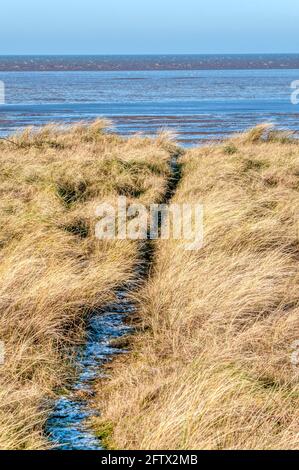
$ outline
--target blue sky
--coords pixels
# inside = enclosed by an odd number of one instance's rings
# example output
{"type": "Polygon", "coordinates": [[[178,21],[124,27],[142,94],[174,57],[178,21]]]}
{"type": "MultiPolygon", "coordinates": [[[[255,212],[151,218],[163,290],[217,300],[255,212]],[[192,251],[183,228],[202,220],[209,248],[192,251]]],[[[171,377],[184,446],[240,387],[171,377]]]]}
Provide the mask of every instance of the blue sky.
{"type": "Polygon", "coordinates": [[[0,34],[0,54],[90,54],[201,53],[297,52],[299,52],[299,4],[298,0],[71,0],[2,0],[0,10],[1,19],[0,34]]]}

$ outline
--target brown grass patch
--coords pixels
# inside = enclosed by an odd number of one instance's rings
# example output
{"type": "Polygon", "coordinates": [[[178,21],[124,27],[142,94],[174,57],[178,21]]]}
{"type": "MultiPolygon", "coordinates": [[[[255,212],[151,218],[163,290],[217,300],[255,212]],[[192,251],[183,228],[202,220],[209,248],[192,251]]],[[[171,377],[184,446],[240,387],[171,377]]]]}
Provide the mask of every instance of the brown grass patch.
{"type": "Polygon", "coordinates": [[[205,205],[205,246],[200,251],[186,252],[181,242],[172,240],[157,242],[155,262],[150,278],[138,296],[139,314],[145,330],[133,339],[133,353],[115,363],[110,381],[98,385],[98,402],[103,416],[98,425],[109,421],[113,445],[123,449],[299,449],[298,374],[291,364],[291,344],[299,338],[299,239],[298,234],[299,196],[299,145],[291,139],[260,127],[221,145],[191,150],[182,159],[182,180],[173,201],[177,203],[197,202],[205,205]]]}
{"type": "Polygon", "coordinates": [[[146,204],[159,201],[166,192],[170,157],[174,147],[163,134],[155,139],[136,137],[127,140],[104,132],[106,123],[101,120],[89,125],[83,123],[69,127],[47,126],[38,131],[30,130],[10,138],[14,143],[0,140],[0,338],[5,344],[5,364],[0,366],[1,380],[0,403],[0,449],[39,449],[48,446],[41,431],[46,415],[44,400],[54,389],[69,380],[70,370],[64,354],[70,352],[70,346],[83,339],[84,332],[83,321],[85,316],[112,299],[115,288],[133,276],[134,267],[138,261],[138,242],[124,241],[107,242],[98,240],[94,237],[95,206],[105,200],[113,203],[119,195],[126,194],[131,201],[137,200],[146,204]]]}

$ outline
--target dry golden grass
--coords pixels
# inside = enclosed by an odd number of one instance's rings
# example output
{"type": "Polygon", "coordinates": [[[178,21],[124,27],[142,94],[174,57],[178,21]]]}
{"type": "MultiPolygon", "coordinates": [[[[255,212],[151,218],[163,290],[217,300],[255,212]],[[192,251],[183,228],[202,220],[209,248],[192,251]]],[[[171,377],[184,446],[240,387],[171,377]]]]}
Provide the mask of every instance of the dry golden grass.
{"type": "Polygon", "coordinates": [[[165,192],[169,175],[169,160],[174,147],[163,134],[154,140],[137,137],[127,140],[104,132],[105,122],[97,121],[90,125],[82,123],[71,127],[61,128],[50,125],[38,131],[28,130],[22,134],[11,137],[12,143],[0,141],[0,338],[5,344],[5,364],[0,367],[0,449],[40,449],[48,446],[41,431],[46,415],[45,399],[55,388],[68,382],[71,368],[65,362],[65,354],[74,342],[82,340],[84,316],[113,298],[113,292],[116,287],[131,278],[138,259],[138,243],[129,241],[100,241],[94,237],[95,207],[104,200],[114,202],[119,195],[126,195],[130,201],[137,200],[146,204],[159,201],[165,192]]]}
{"type": "Polygon", "coordinates": [[[139,313],[144,329],[132,339],[132,354],[117,360],[111,370],[111,379],[98,385],[98,401],[103,417],[94,424],[99,430],[108,423],[112,431],[109,442],[112,447],[131,449],[299,449],[298,374],[291,364],[292,343],[299,338],[299,236],[298,231],[299,201],[299,144],[278,133],[259,127],[224,144],[191,150],[182,159],[182,179],[173,201],[177,203],[204,203],[205,246],[199,251],[185,251],[181,241],[161,241],[157,243],[155,261],[150,278],[138,296],[139,313]]]}

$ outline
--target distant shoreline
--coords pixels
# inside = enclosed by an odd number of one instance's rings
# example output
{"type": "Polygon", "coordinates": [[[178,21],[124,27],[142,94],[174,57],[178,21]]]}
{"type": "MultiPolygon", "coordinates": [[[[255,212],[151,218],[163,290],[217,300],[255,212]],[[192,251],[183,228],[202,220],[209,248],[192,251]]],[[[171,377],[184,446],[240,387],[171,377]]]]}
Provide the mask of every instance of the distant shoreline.
{"type": "Polygon", "coordinates": [[[45,72],[56,71],[129,71],[184,70],[236,70],[263,69],[267,70],[272,69],[299,69],[299,54],[208,54],[186,55],[183,54],[179,55],[0,55],[0,72],[33,71],[45,72]]]}

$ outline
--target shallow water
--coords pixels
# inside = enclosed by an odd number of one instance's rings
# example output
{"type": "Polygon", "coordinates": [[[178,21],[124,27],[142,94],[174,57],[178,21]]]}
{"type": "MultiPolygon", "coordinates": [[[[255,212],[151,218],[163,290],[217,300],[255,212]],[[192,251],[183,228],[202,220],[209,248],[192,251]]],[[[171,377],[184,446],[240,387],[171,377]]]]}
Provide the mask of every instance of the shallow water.
{"type": "MultiPolygon", "coordinates": [[[[173,70],[87,71],[34,71],[0,71],[0,79],[5,83],[6,95],[5,105],[0,105],[0,134],[4,135],[29,125],[39,125],[49,122],[74,122],[85,119],[90,120],[99,117],[106,117],[113,120],[116,130],[123,135],[141,132],[150,135],[165,127],[178,133],[178,140],[184,145],[193,145],[210,140],[217,140],[237,131],[241,131],[262,122],[272,122],[280,128],[288,128],[299,132],[299,105],[291,105],[291,83],[299,78],[299,69],[224,69],[231,63],[229,58],[224,58],[221,63],[222,69],[214,70],[173,70]]],[[[146,63],[139,61],[139,67],[146,67],[146,63]]],[[[248,58],[247,66],[251,63],[248,58]]]]}
{"type": "Polygon", "coordinates": [[[109,305],[102,311],[95,312],[87,322],[87,338],[85,344],[78,348],[76,362],[78,369],[77,378],[72,387],[64,394],[59,396],[52,406],[52,411],[46,423],[45,431],[54,449],[67,450],[102,450],[101,443],[94,433],[89,421],[93,416],[97,416],[96,410],[92,408],[93,381],[105,376],[103,365],[112,359],[113,355],[126,352],[110,345],[111,340],[122,336],[130,332],[130,328],[124,322],[126,316],[134,311],[134,306],[128,298],[128,289],[123,289],[117,293],[117,302],[109,305]]]}

